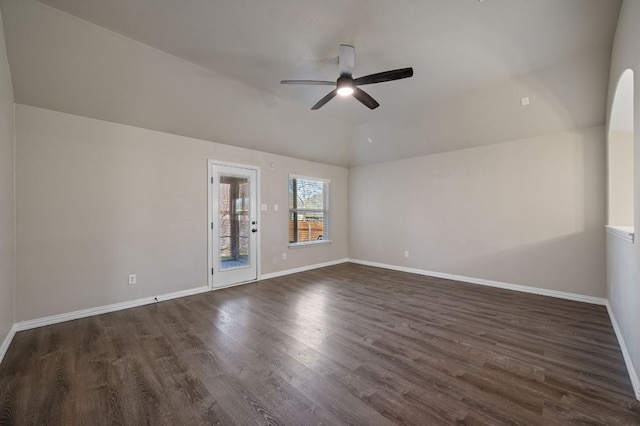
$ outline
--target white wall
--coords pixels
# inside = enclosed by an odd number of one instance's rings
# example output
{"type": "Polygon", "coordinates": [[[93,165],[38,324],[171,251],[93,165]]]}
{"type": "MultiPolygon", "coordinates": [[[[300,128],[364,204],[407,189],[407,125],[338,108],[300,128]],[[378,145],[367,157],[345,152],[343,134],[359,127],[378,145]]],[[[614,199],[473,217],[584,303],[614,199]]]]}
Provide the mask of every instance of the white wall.
{"type": "Polygon", "coordinates": [[[634,222],[633,218],[634,212],[634,187],[633,185],[634,173],[633,169],[634,165],[633,157],[634,149],[634,131],[611,131],[608,135],[607,160],[608,166],[608,183],[607,187],[608,193],[608,211],[607,224],[618,226],[633,226],[634,222]]]}
{"type": "MultiPolygon", "coordinates": [[[[607,294],[613,315],[618,325],[629,355],[628,361],[631,365],[631,374],[635,376],[635,395],[640,399],[640,343],[640,334],[637,329],[640,322],[640,242],[631,243],[608,232],[607,237],[607,294]]],[[[624,0],[621,11],[613,48],[609,86],[608,115],[610,120],[613,98],[618,81],[625,70],[630,68],[637,77],[640,71],[640,48],[637,42],[640,38],[640,3],[636,0],[624,0]]],[[[639,132],[635,131],[634,136],[634,188],[640,188],[640,163],[639,132]]],[[[637,82],[634,86],[634,123],[640,123],[639,109],[640,101],[640,94],[637,82]]],[[[636,190],[634,196],[634,221],[636,225],[640,222],[640,193],[636,190]]]]}
{"type": "Polygon", "coordinates": [[[17,221],[16,320],[20,321],[206,285],[206,159],[214,159],[260,166],[262,171],[262,197],[271,209],[263,214],[261,262],[264,274],[347,257],[347,169],[320,164],[346,164],[351,131],[348,125],[267,94],[246,85],[33,0],[0,0],[3,13],[7,16],[6,45],[17,95],[16,190],[17,221]],[[286,186],[289,172],[332,179],[332,244],[289,251],[287,262],[281,259],[287,248],[286,186]],[[138,285],[124,286],[123,277],[132,272],[138,273],[138,285]],[[316,159],[319,163],[275,155],[285,152],[297,158],[316,159]],[[280,205],[279,213],[272,212],[274,202],[280,205]]]}
{"type": "Polygon", "coordinates": [[[350,189],[349,249],[351,258],[393,265],[599,297],[604,297],[604,131],[603,126],[555,134],[350,169],[350,189]],[[405,250],[409,251],[409,258],[404,257],[405,250]]]}
{"type": "Polygon", "coordinates": [[[16,321],[26,320],[207,285],[207,159],[211,159],[252,165],[261,167],[261,202],[269,205],[269,212],[261,212],[261,261],[263,274],[346,258],[347,254],[347,202],[348,171],[344,168],[306,161],[57,112],[18,104],[16,108],[16,172],[17,236],[16,321]],[[287,186],[288,172],[331,179],[330,222],[331,244],[289,250],[287,232],[287,186]],[[138,284],[127,286],[127,273],[138,274],[138,284]],[[273,204],[279,204],[279,212],[273,212],[273,204]],[[288,260],[282,261],[282,252],[287,252],[288,260]]]}
{"type": "MultiPolygon", "coordinates": [[[[13,96],[10,73],[6,54],[2,18],[0,15],[0,348],[14,322],[14,267],[15,263],[14,242],[14,149],[13,96]]],[[[2,355],[0,350],[0,360],[2,355]]]]}
{"type": "Polygon", "coordinates": [[[350,168],[350,189],[349,249],[351,258],[399,266],[598,297],[605,296],[605,141],[604,126],[610,47],[600,46],[545,68],[450,98],[407,115],[358,126],[355,131],[355,162],[366,162],[389,155],[396,161],[350,168]],[[530,106],[522,107],[519,100],[529,96],[530,106]],[[359,140],[370,134],[373,144],[359,140]]]}

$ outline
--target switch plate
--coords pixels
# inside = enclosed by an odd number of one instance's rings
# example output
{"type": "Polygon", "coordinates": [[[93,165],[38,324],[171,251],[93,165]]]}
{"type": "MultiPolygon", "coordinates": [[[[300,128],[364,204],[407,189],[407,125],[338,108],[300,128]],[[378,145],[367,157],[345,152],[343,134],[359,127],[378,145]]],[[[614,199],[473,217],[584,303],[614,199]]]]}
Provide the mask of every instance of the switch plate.
{"type": "Polygon", "coordinates": [[[268,205],[266,204],[261,204],[261,211],[267,211],[268,209],[268,205]]]}
{"type": "Polygon", "coordinates": [[[405,251],[404,254],[404,255],[407,259],[409,256],[409,251],[405,251]]]}
{"type": "Polygon", "coordinates": [[[129,274],[128,277],[128,284],[131,285],[136,284],[137,280],[137,278],[136,274],[129,274]]]}
{"type": "Polygon", "coordinates": [[[273,210],[277,212],[278,210],[278,204],[274,204],[273,208],[275,209],[273,210]]]}
{"type": "Polygon", "coordinates": [[[528,106],[530,104],[530,100],[528,96],[526,97],[522,97],[520,101],[521,102],[521,106],[528,106]]]}
{"type": "Polygon", "coordinates": [[[287,253],[282,253],[282,260],[287,260],[287,253]]]}

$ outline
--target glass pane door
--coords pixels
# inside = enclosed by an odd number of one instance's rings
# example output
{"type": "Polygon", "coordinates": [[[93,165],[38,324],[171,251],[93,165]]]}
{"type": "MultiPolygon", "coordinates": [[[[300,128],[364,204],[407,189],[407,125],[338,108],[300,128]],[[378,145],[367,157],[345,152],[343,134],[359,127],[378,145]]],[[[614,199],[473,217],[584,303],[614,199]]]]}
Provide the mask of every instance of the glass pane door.
{"type": "Polygon", "coordinates": [[[209,210],[210,224],[210,268],[211,278],[210,282],[212,287],[221,287],[257,279],[257,238],[258,234],[257,211],[257,170],[249,167],[222,165],[211,163],[210,200],[209,210]]]}
{"type": "Polygon", "coordinates": [[[219,269],[224,270],[232,268],[247,267],[249,263],[249,257],[250,219],[249,214],[251,201],[249,197],[250,182],[248,178],[219,174],[219,219],[219,269]]]}

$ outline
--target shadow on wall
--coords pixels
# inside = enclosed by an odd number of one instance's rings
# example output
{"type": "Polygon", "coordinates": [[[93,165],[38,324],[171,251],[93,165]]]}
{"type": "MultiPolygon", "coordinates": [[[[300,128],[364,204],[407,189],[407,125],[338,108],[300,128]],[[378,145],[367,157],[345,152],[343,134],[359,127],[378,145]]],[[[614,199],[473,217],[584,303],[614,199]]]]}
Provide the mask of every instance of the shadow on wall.
{"type": "MultiPolygon", "coordinates": [[[[511,198],[505,200],[501,210],[510,212],[504,224],[497,222],[489,240],[484,233],[473,232],[471,221],[453,229],[460,230],[457,247],[453,247],[450,255],[442,256],[436,270],[457,274],[599,297],[605,297],[605,291],[601,284],[605,281],[605,232],[602,226],[604,219],[604,170],[599,159],[604,156],[604,148],[594,132],[594,137],[574,137],[564,141],[564,156],[556,145],[554,154],[541,163],[546,164],[556,160],[557,170],[548,169],[548,178],[543,176],[538,179],[531,175],[532,183],[539,188],[523,186],[524,196],[520,199],[525,204],[514,210],[517,199],[511,198]],[[461,258],[460,254],[465,252],[464,245],[474,245],[471,256],[461,258]],[[563,168],[566,173],[566,179],[560,179],[557,173],[563,168]],[[573,161],[573,167],[562,167],[560,163],[573,161]]],[[[499,193],[502,188],[494,188],[494,201],[502,197],[499,193]]]]}
{"type": "Polygon", "coordinates": [[[602,127],[597,127],[427,156],[355,168],[350,172],[352,205],[361,206],[351,213],[351,250],[353,258],[427,270],[552,289],[599,297],[604,295],[604,153],[604,133],[602,127]],[[411,257],[402,256],[406,249],[411,257]]]}

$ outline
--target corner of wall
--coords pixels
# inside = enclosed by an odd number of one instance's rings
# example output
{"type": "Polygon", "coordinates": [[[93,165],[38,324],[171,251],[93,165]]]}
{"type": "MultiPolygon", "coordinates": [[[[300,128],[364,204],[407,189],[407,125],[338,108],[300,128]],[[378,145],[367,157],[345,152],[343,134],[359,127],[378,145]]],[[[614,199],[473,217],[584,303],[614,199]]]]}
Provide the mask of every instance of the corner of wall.
{"type": "Polygon", "coordinates": [[[0,308],[2,315],[0,319],[0,362],[1,362],[15,334],[16,303],[16,210],[15,171],[16,155],[15,106],[11,74],[8,61],[4,35],[4,24],[1,12],[0,14],[0,148],[3,152],[0,170],[4,170],[0,192],[2,211],[0,211],[0,235],[2,236],[0,248],[3,257],[0,263],[0,300],[2,304],[0,308]]]}
{"type": "Polygon", "coordinates": [[[618,341],[620,346],[625,363],[631,382],[636,399],[640,402],[640,378],[633,364],[631,355],[628,349],[612,308],[608,300],[607,299],[606,307],[610,318],[618,341]]]}

